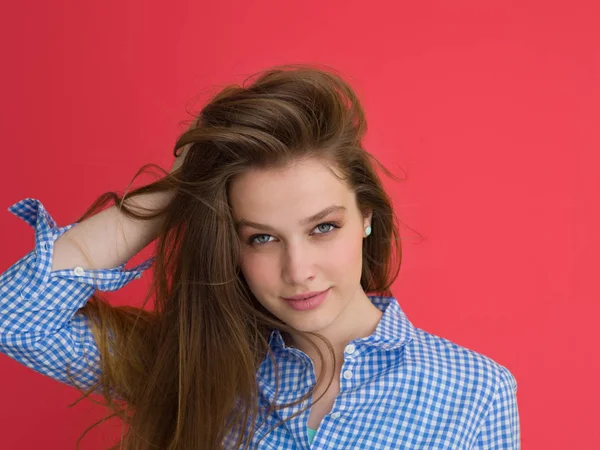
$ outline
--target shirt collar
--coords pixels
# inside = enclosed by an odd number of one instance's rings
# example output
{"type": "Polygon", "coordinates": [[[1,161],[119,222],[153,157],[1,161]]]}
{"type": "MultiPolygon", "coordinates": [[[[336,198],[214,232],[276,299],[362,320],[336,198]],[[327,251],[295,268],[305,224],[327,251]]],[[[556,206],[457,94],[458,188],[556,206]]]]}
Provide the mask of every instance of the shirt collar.
{"type": "MultiPolygon", "coordinates": [[[[368,296],[372,303],[384,313],[374,332],[369,336],[356,339],[352,342],[360,343],[388,350],[400,347],[414,338],[416,333],[416,329],[402,310],[398,302],[394,297],[368,296]]],[[[276,329],[272,331],[269,341],[269,345],[272,351],[290,349],[285,343],[279,330],[276,329]]]]}

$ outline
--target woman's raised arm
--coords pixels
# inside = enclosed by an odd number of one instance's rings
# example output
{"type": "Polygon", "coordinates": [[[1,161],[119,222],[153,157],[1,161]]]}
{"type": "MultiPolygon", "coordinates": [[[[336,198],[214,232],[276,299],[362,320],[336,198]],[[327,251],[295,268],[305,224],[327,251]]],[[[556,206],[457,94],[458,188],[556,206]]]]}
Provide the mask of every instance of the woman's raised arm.
{"type": "MultiPolygon", "coordinates": [[[[39,199],[27,198],[12,205],[8,210],[30,225],[35,230],[35,247],[0,275],[0,352],[36,371],[66,384],[74,385],[67,375],[67,369],[80,389],[87,389],[98,381],[100,373],[99,355],[97,346],[89,324],[89,319],[78,310],[83,308],[95,291],[116,291],[140,276],[153,263],[153,257],[128,270],[124,269],[126,261],[111,267],[111,253],[95,250],[103,247],[87,244],[95,239],[105,239],[105,246],[113,245],[119,240],[107,232],[112,227],[111,220],[117,220],[114,215],[93,216],[79,223],[58,227],[39,199]],[[57,244],[60,238],[75,228],[98,234],[86,236],[85,243],[92,252],[86,255],[94,261],[92,265],[105,264],[102,268],[90,269],[84,257],[76,252],[72,240],[64,240],[61,249],[57,244]],[[57,270],[53,270],[53,261],[58,260],[57,270]]],[[[135,231],[129,223],[129,238],[140,245],[151,236],[152,231],[147,229],[139,233],[147,233],[141,238],[134,238],[135,231]]],[[[126,253],[120,253],[119,257],[124,258],[126,253]]]]}
{"type": "MultiPolygon", "coordinates": [[[[124,264],[156,238],[156,233],[159,227],[159,218],[144,221],[136,220],[125,215],[120,212],[118,206],[114,205],[74,225],[55,241],[52,263],[52,271],[80,267],[85,270],[90,269],[108,269],[124,264]]],[[[172,197],[172,192],[160,192],[133,197],[126,199],[126,205],[132,207],[140,206],[146,209],[155,209],[162,208],[172,197]]]]}
{"type": "MultiPolygon", "coordinates": [[[[129,260],[156,238],[160,225],[159,218],[145,221],[131,218],[120,212],[118,206],[113,206],[81,221],[60,228],[38,199],[26,198],[8,207],[9,211],[30,225],[35,231],[35,247],[0,275],[0,352],[36,371],[64,383],[86,389],[97,383],[101,375],[99,350],[90,326],[90,319],[80,311],[96,291],[116,291],[138,277],[152,265],[154,258],[150,258],[130,269],[123,268],[129,260]]],[[[128,207],[161,208],[170,200],[172,192],[160,192],[128,198],[124,201],[128,207]]],[[[171,172],[181,168],[187,147],[174,162],[171,172]]]]}

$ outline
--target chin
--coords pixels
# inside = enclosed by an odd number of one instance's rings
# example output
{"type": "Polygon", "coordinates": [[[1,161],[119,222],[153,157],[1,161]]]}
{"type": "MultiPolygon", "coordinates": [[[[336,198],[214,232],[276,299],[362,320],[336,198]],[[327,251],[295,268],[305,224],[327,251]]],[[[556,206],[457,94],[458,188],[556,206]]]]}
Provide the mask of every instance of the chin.
{"type": "Polygon", "coordinates": [[[325,309],[321,312],[314,311],[314,314],[303,317],[293,316],[289,317],[288,325],[292,326],[297,330],[305,332],[310,332],[323,333],[333,324],[341,313],[341,311],[333,311],[325,309]]]}
{"type": "Polygon", "coordinates": [[[311,320],[307,320],[305,321],[295,321],[296,323],[290,323],[296,330],[306,332],[313,332],[320,333],[327,328],[330,324],[330,322],[319,321],[311,320]]]}

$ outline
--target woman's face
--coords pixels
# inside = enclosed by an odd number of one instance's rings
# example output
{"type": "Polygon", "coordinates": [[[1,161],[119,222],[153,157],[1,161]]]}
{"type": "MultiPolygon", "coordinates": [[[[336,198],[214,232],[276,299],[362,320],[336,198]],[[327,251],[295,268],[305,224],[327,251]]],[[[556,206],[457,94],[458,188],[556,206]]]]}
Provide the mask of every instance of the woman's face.
{"type": "Polygon", "coordinates": [[[360,285],[362,265],[362,244],[366,226],[370,225],[371,216],[363,217],[357,207],[355,195],[344,182],[335,177],[324,163],[316,159],[309,159],[291,164],[282,169],[250,170],[232,182],[229,195],[242,244],[241,270],[250,288],[260,303],[280,320],[301,331],[325,331],[351,314],[352,304],[365,295],[360,285]],[[314,291],[329,290],[324,302],[313,309],[298,311],[282,298],[314,291]]]}

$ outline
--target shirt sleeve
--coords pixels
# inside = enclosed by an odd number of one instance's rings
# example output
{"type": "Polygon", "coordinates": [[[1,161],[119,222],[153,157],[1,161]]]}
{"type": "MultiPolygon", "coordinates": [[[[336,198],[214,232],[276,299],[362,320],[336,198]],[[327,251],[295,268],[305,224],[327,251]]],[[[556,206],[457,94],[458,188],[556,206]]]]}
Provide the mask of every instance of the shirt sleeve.
{"type": "Polygon", "coordinates": [[[35,247],[0,275],[0,352],[36,371],[68,385],[74,385],[67,376],[67,369],[79,388],[87,389],[98,381],[100,373],[99,352],[89,324],[89,319],[78,310],[83,307],[96,290],[105,291],[116,291],[138,277],[153,263],[153,257],[130,269],[124,269],[126,263],[111,269],[85,270],[80,267],[51,271],[54,242],[78,222],[59,228],[38,199],[26,198],[9,207],[9,211],[29,224],[35,231],[35,247]]]}
{"type": "Polygon", "coordinates": [[[521,446],[520,431],[520,424],[516,393],[517,391],[517,384],[515,379],[508,369],[501,367],[499,386],[487,415],[480,429],[475,443],[471,450],[520,450],[521,446]]]}

